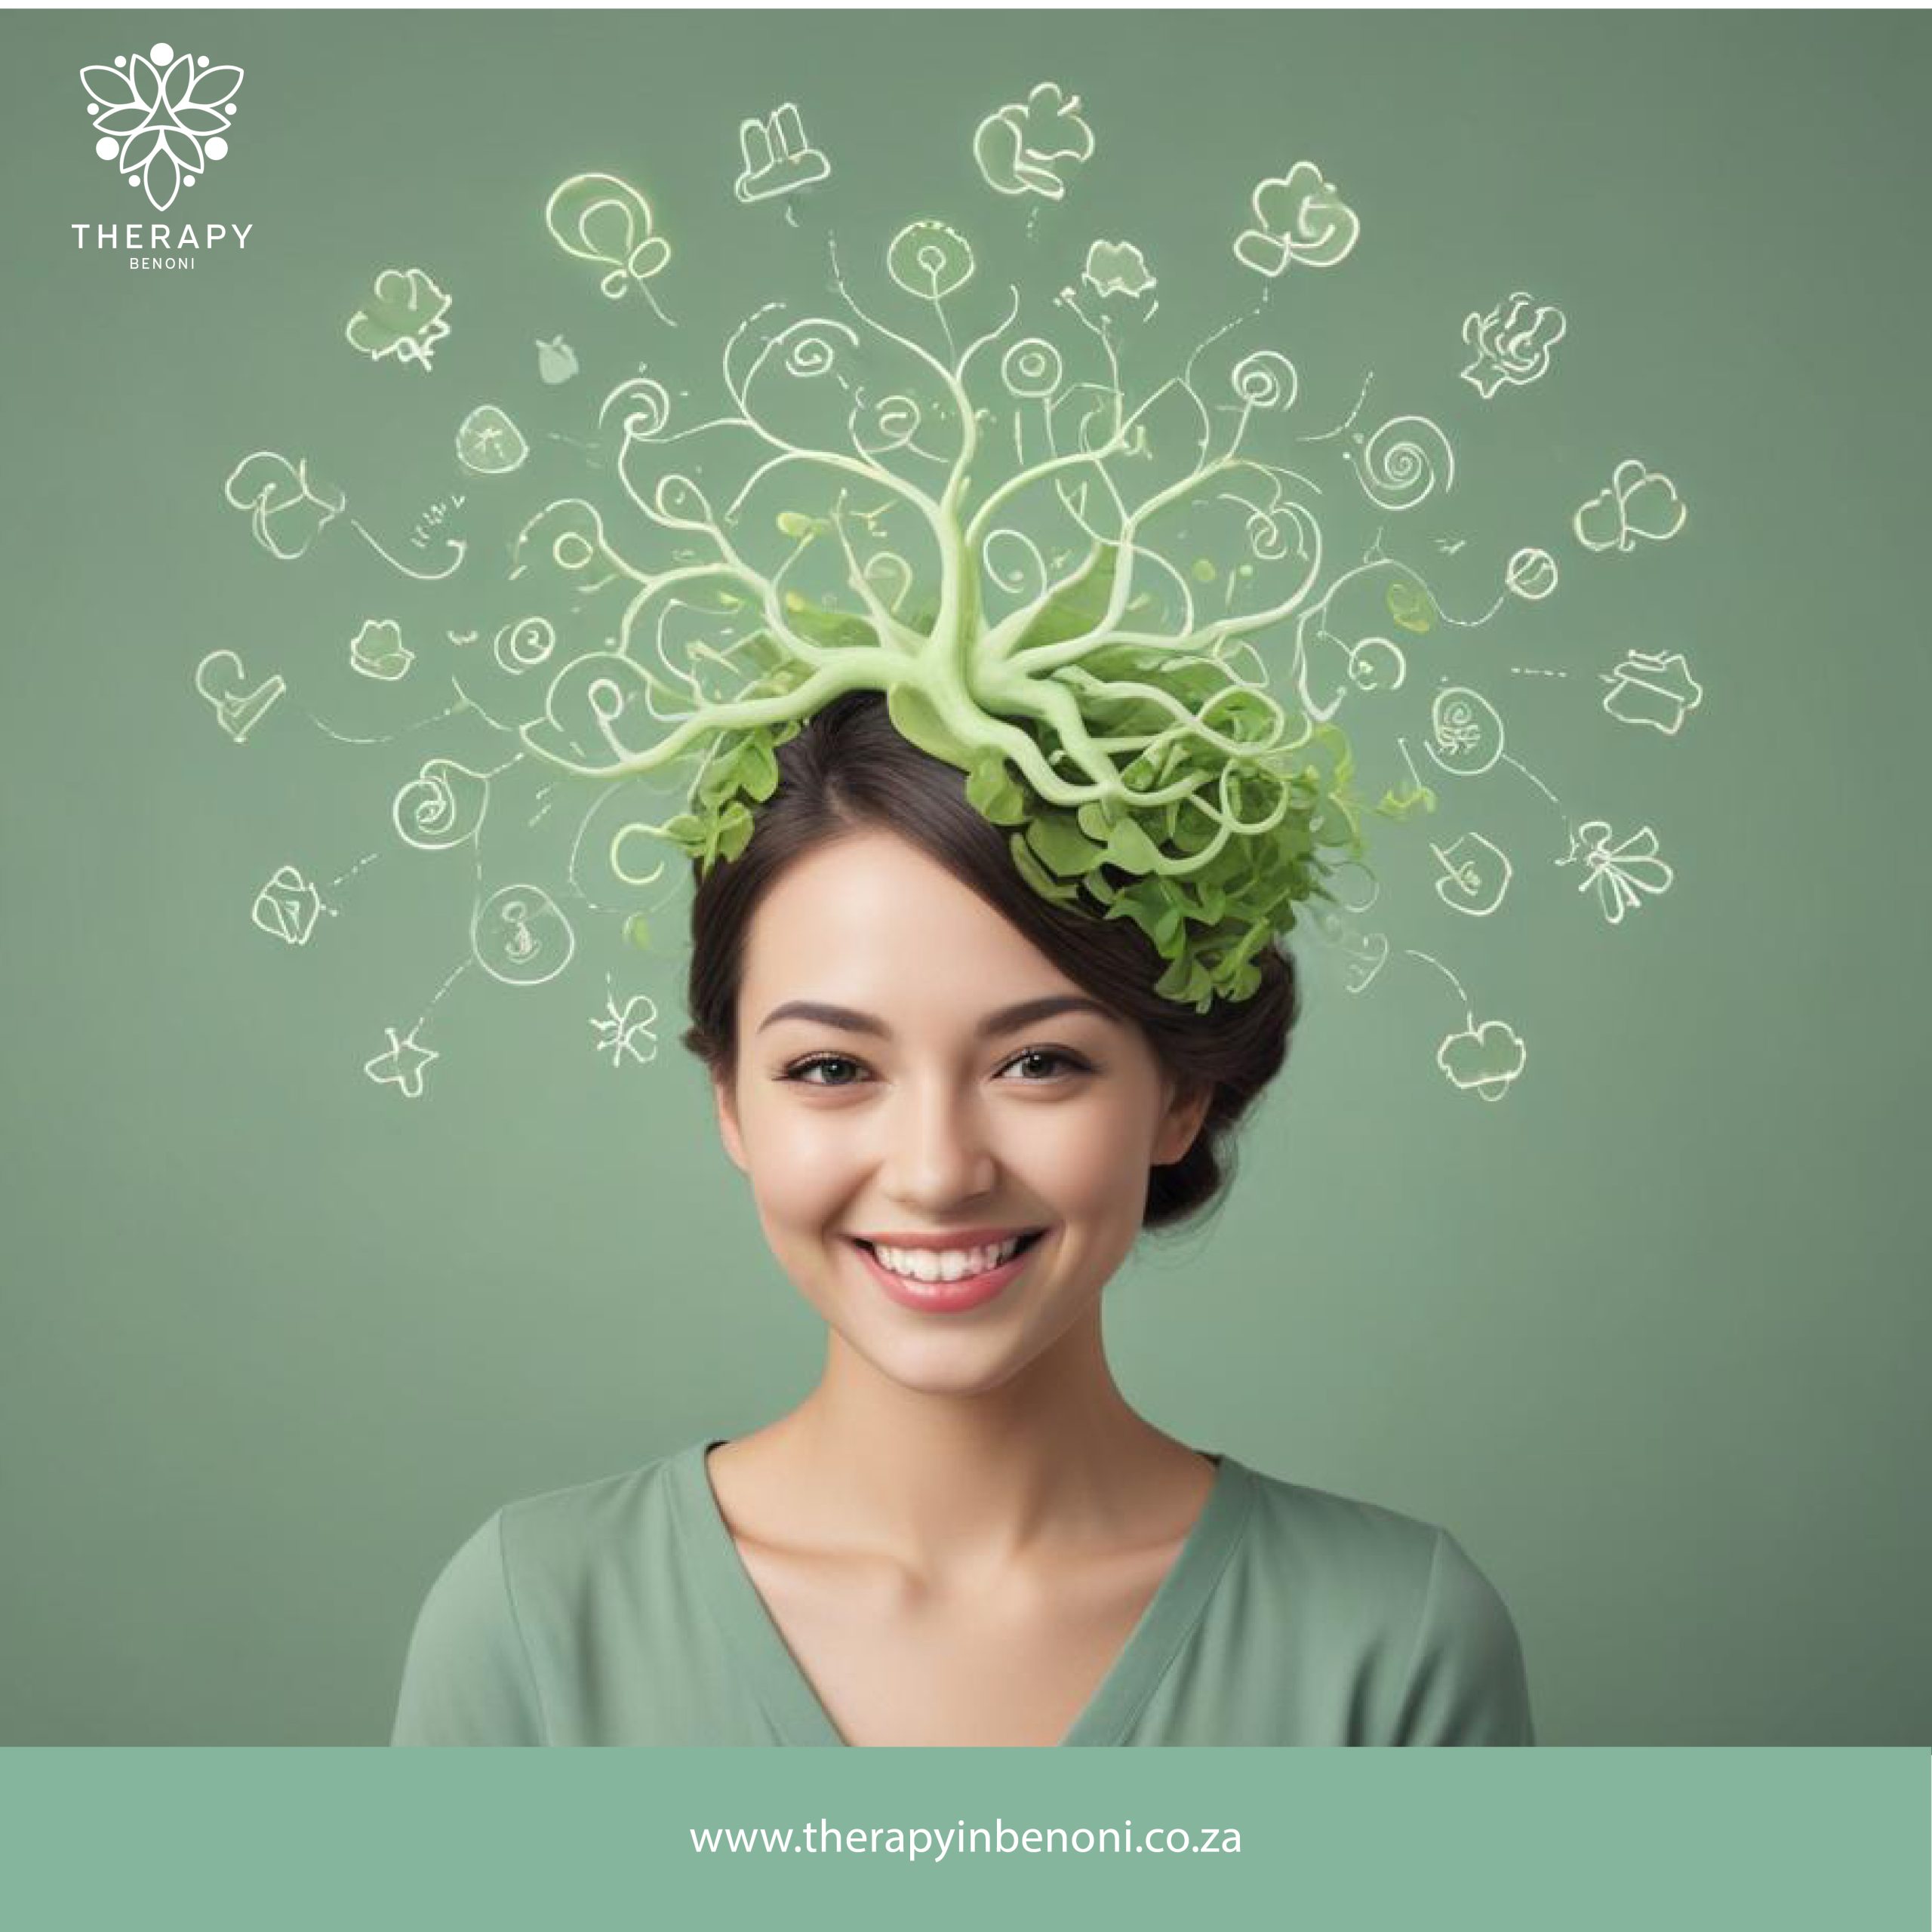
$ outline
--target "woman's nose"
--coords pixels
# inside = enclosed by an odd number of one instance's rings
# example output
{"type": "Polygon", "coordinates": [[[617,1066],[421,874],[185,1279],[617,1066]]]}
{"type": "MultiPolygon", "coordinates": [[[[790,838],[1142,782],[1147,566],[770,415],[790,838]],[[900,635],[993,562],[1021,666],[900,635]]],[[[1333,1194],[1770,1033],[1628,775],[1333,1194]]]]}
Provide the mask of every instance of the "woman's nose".
{"type": "Polygon", "coordinates": [[[883,1155],[886,1191],[909,1204],[934,1213],[992,1192],[995,1183],[996,1166],[976,1101],[936,1086],[907,1091],[903,1106],[891,1110],[884,1124],[887,1141],[883,1155]]]}

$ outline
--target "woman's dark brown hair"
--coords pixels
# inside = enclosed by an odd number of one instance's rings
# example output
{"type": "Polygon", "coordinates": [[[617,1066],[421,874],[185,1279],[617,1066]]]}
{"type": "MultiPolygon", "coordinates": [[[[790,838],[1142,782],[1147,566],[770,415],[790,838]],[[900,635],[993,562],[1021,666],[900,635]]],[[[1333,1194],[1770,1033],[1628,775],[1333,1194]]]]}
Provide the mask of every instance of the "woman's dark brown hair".
{"type": "Polygon", "coordinates": [[[1284,1061],[1300,1007],[1293,958],[1272,944],[1260,955],[1260,989],[1243,1002],[1218,1001],[1204,1015],[1152,992],[1166,963],[1137,925],[1057,906],[1032,888],[1014,867],[1005,829],[991,824],[965,797],[965,774],[911,744],[891,722],[881,695],[868,691],[835,699],[777,750],[780,780],[774,795],[758,808],[752,837],[737,860],[716,864],[695,888],[688,994],[692,1023],[681,1038],[718,1080],[736,1075],[736,1009],[746,932],[761,897],[788,866],[818,845],[866,826],[889,829],[917,845],[997,910],[1078,986],[1143,1029],[1160,1063],[1185,1094],[1212,1091],[1203,1127],[1180,1161],[1150,1169],[1143,1226],[1162,1228],[1195,1216],[1215,1203],[1232,1178],[1234,1130],[1284,1061]]]}

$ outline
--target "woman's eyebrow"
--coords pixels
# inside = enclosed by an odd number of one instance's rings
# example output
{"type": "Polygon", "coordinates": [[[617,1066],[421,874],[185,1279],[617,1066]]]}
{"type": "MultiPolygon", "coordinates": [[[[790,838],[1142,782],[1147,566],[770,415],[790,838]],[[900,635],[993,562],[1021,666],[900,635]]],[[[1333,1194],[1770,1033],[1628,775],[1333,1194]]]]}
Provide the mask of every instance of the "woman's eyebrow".
{"type": "MultiPolygon", "coordinates": [[[[986,1015],[975,1028],[977,1038],[994,1038],[1069,1012],[1090,1012],[1111,1022],[1118,1022],[1118,1016],[1100,1001],[1083,995],[1054,995],[1020,1002],[986,1015]]],[[[889,1038],[890,1029],[879,1017],[842,1006],[813,1001],[790,1001],[780,1004],[767,1015],[757,1029],[759,1032],[787,1018],[810,1020],[845,1031],[889,1038]]]]}

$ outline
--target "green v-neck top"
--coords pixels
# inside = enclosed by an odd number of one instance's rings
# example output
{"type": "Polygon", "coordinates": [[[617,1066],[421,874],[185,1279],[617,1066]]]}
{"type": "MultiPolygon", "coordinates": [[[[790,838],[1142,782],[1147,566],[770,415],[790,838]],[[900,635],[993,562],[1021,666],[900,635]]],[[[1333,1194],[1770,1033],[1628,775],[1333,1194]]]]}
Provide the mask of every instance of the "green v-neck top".
{"type": "MultiPolygon", "coordinates": [[[[401,1745],[841,1746],[844,1742],[789,1648],[746,1569],[712,1491],[705,1460],[715,1441],[696,1443],[638,1469],[504,1505],[469,1537],[438,1574],[421,1607],[408,1648],[391,1743],[401,1745]]],[[[1205,1506],[1115,1661],[1060,1742],[1068,1746],[1534,1743],[1522,1648],[1509,1614],[1495,1589],[1449,1532],[1390,1510],[1263,1475],[1223,1454],[1205,1506]]]]}

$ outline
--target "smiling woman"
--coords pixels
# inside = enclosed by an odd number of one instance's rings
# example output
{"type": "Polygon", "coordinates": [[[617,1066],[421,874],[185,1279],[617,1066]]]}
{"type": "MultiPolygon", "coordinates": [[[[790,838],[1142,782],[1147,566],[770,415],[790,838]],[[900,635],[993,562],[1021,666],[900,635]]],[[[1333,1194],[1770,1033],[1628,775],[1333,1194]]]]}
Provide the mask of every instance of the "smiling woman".
{"type": "Polygon", "coordinates": [[[1004,834],[973,808],[961,773],[901,737],[876,693],[835,700],[779,750],[780,781],[742,855],[702,876],[694,906],[688,1045],[709,1069],[724,1151],[743,1174],[775,1259],[826,1326],[823,1373],[797,1408],[746,1437],[697,1444],[640,1470],[506,1506],[459,1550],[430,1592],[411,1642],[394,1735],[398,1743],[1253,1744],[1534,1742],[1521,1645],[1502,1600],[1449,1533],[1380,1507],[1274,1478],[1170,1437],[1134,1411],[1112,1379],[1103,1339],[1103,1291],[1143,1232],[1198,1216],[1224,1189],[1233,1131],[1284,1058],[1297,1008],[1292,961],[1268,947],[1254,996],[1200,1012],[1156,995],[1161,958],[1132,921],[1101,920],[1044,898],[1012,866],[1004,834]]]}

